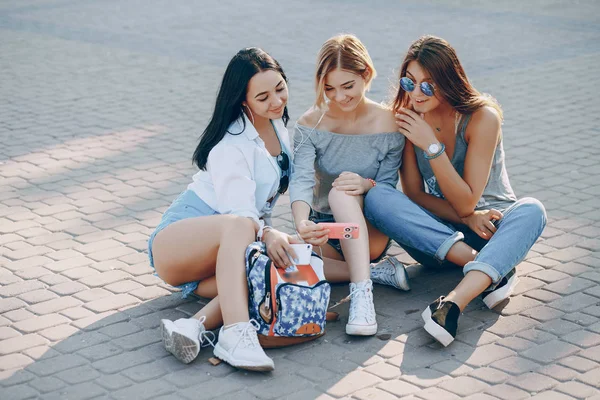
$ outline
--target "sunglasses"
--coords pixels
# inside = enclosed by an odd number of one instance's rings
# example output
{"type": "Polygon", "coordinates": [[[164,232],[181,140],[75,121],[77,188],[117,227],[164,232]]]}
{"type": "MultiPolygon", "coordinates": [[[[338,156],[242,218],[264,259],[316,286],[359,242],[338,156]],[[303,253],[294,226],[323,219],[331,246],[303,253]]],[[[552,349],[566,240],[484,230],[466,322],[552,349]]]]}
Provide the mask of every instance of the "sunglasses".
{"type": "MultiPolygon", "coordinates": [[[[405,92],[410,92],[414,91],[415,87],[415,82],[411,79],[407,77],[402,77],[400,80],[400,85],[405,92]]],[[[434,96],[435,92],[435,88],[434,84],[427,82],[423,82],[418,86],[420,86],[421,92],[427,96],[430,97],[434,96]]]]}
{"type": "Polygon", "coordinates": [[[290,160],[287,154],[283,150],[276,158],[278,164],[282,171],[282,175],[280,179],[278,193],[281,194],[285,193],[287,191],[289,184],[289,174],[290,160]]]}

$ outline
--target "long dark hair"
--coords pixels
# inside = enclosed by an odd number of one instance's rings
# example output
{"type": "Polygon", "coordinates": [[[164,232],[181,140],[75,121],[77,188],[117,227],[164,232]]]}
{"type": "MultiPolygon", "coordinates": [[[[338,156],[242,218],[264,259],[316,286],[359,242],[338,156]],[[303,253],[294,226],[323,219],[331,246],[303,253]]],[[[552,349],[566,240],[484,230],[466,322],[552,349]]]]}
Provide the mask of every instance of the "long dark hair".
{"type": "MultiPolygon", "coordinates": [[[[223,138],[228,131],[229,125],[242,116],[242,103],[246,98],[248,83],[255,74],[267,70],[273,70],[280,73],[287,84],[287,78],[280,64],[266,52],[259,48],[252,47],[240,50],[230,61],[224,74],[216,100],[215,107],[209,123],[202,135],[199,143],[193,154],[193,161],[201,170],[205,170],[209,153],[223,138]]],[[[289,115],[286,105],[282,119],[286,126],[289,119],[289,115]]],[[[232,134],[239,134],[242,132],[228,132],[232,134]]],[[[245,119],[243,128],[245,129],[245,119]]]]}
{"type": "MultiPolygon", "coordinates": [[[[411,61],[416,61],[430,74],[438,92],[455,110],[462,114],[471,114],[483,106],[489,106],[496,109],[501,119],[503,114],[500,106],[492,96],[481,93],[475,89],[469,81],[453,47],[445,40],[438,37],[428,35],[420,38],[411,45],[401,66],[400,78],[405,77],[408,65],[411,61]]],[[[399,86],[392,105],[393,109],[397,110],[402,107],[407,107],[409,102],[407,93],[399,86]]]]}

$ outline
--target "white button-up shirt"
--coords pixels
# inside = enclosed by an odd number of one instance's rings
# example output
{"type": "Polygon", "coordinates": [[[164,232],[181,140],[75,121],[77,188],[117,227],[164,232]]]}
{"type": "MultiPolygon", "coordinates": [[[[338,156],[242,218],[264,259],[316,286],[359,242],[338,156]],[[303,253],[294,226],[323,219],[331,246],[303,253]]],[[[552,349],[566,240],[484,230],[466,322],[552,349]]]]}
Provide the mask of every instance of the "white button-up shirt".
{"type": "MultiPolygon", "coordinates": [[[[270,155],[258,133],[248,118],[245,115],[232,123],[224,137],[209,153],[206,171],[200,171],[193,176],[193,182],[188,186],[188,190],[193,190],[200,198],[212,208],[222,214],[232,214],[251,218],[262,227],[261,218],[269,225],[270,215],[277,198],[281,171],[274,157],[270,155]],[[242,117],[245,121],[245,130],[243,122],[242,117]]],[[[292,160],[289,134],[282,120],[273,120],[272,122],[281,144],[282,150],[286,152],[290,158],[290,173],[292,160]]]]}

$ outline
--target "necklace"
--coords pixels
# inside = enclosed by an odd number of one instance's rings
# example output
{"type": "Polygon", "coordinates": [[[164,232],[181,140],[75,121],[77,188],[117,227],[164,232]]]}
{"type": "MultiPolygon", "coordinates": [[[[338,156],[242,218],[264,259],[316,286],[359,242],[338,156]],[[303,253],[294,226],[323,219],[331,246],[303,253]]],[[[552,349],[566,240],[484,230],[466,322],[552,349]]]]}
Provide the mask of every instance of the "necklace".
{"type": "MultiPolygon", "coordinates": [[[[455,133],[456,131],[460,114],[457,112],[456,111],[454,117],[455,121],[455,133]]],[[[441,132],[442,128],[441,126],[439,127],[436,126],[435,129],[437,132],[441,132]]]]}

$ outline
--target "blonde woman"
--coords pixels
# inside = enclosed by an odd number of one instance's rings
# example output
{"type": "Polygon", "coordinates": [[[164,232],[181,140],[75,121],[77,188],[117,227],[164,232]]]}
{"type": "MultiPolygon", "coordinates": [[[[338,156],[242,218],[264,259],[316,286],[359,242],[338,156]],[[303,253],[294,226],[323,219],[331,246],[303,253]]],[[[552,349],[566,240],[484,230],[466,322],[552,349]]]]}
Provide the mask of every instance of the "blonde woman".
{"type": "Polygon", "coordinates": [[[363,212],[363,197],[375,185],[396,187],[405,137],[398,133],[392,110],[367,98],[366,93],[377,72],[364,45],[354,35],[338,35],[323,43],[317,59],[315,105],[298,120],[294,136],[295,168],[290,187],[290,195],[296,230],[303,240],[319,247],[324,258],[327,279],[334,282],[350,282],[350,313],[345,333],[352,335],[374,335],[377,331],[372,289],[373,282],[391,285],[404,290],[409,289],[405,267],[394,258],[386,258],[371,267],[370,261],[382,259],[389,245],[389,239],[366,222],[363,212]],[[359,239],[334,241],[328,237],[329,231],[317,224],[317,222],[355,222],[359,227],[359,239]]]}

